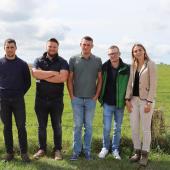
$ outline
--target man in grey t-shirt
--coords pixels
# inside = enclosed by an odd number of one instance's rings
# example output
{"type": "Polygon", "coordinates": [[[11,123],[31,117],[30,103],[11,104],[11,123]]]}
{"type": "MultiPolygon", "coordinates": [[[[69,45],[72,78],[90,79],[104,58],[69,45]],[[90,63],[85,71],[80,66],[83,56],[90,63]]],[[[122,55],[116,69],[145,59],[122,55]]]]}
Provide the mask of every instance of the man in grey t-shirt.
{"type": "Polygon", "coordinates": [[[96,100],[97,100],[100,93],[102,82],[101,70],[102,64],[101,59],[97,57],[91,53],[91,49],[93,48],[93,40],[90,36],[87,36],[83,37],[80,44],[81,50],[81,54],[74,56],[70,58],[69,65],[70,73],[67,85],[68,85],[68,89],[70,96],[72,105],[74,121],[74,135],[73,150],[73,154],[70,160],[77,160],[81,152],[82,146],[82,142],[81,138],[82,128],[84,125],[84,146],[83,146],[85,157],[88,161],[89,160],[91,159],[90,155],[92,135],[92,125],[96,104],[96,100]]]}

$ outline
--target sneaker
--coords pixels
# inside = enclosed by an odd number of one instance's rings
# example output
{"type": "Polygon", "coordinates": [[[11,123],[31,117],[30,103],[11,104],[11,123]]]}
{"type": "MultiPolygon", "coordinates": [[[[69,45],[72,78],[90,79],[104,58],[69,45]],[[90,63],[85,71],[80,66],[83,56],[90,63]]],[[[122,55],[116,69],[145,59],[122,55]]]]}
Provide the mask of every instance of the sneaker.
{"type": "Polygon", "coordinates": [[[35,159],[38,159],[44,156],[45,156],[45,151],[41,149],[39,150],[38,151],[38,152],[33,155],[34,160],[35,159]]]}
{"type": "Polygon", "coordinates": [[[22,161],[28,163],[31,161],[27,153],[23,154],[21,154],[22,161]]]}
{"type": "Polygon", "coordinates": [[[108,150],[106,148],[102,148],[101,152],[98,154],[98,157],[101,159],[105,158],[108,153],[108,150]]]}
{"type": "Polygon", "coordinates": [[[9,154],[8,152],[5,156],[4,160],[7,162],[11,161],[14,157],[14,154],[12,153],[9,154]]]}
{"type": "Polygon", "coordinates": [[[56,150],[55,153],[55,158],[53,159],[58,160],[62,160],[63,159],[62,154],[60,150],[56,150]]]}
{"type": "Polygon", "coordinates": [[[112,154],[115,159],[120,160],[121,160],[121,158],[119,154],[119,152],[116,148],[116,150],[114,150],[112,154]]]}
{"type": "Polygon", "coordinates": [[[70,159],[72,161],[74,161],[78,160],[79,155],[75,153],[74,152],[70,159]]]}
{"type": "Polygon", "coordinates": [[[91,160],[91,157],[90,152],[85,152],[85,159],[87,160],[91,160]]]}

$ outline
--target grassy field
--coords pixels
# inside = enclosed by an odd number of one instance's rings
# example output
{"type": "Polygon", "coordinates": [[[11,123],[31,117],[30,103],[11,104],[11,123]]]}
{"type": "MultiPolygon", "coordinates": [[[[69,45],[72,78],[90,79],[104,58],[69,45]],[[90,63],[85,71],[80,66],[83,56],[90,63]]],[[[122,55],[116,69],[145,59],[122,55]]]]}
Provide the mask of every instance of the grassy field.
{"type": "MultiPolygon", "coordinates": [[[[64,101],[65,107],[63,115],[63,119],[62,123],[63,127],[63,153],[64,159],[61,161],[54,161],[51,156],[51,152],[53,147],[53,135],[50,120],[50,118],[48,124],[48,150],[47,157],[37,161],[33,160],[30,164],[24,164],[21,160],[19,154],[17,132],[14,122],[13,124],[14,144],[16,153],[15,156],[15,160],[8,163],[4,163],[2,159],[5,153],[3,138],[3,130],[2,123],[0,123],[0,169],[13,170],[20,170],[24,169],[31,170],[47,170],[60,169],[67,170],[65,169],[73,170],[75,169],[86,170],[90,169],[95,170],[112,169],[119,170],[130,169],[128,170],[137,169],[142,169],[161,170],[170,169],[170,156],[164,148],[157,149],[152,149],[150,156],[150,160],[149,165],[145,168],[139,167],[138,164],[131,164],[128,160],[129,156],[132,152],[132,148],[131,135],[129,124],[129,117],[127,112],[125,110],[125,114],[123,123],[122,132],[121,151],[122,161],[114,160],[110,154],[105,160],[99,160],[97,155],[100,150],[102,146],[102,109],[97,103],[97,107],[95,115],[93,133],[92,152],[93,160],[87,162],[83,157],[78,161],[72,163],[69,159],[72,152],[73,121],[72,112],[71,108],[70,101],[67,90],[65,88],[65,96],[64,101]]],[[[170,66],[164,65],[158,65],[158,79],[157,98],[156,107],[164,110],[165,117],[166,131],[166,135],[170,135],[170,129],[169,125],[170,119],[170,66]]],[[[35,85],[35,81],[32,81],[32,85],[29,91],[26,96],[27,120],[27,129],[28,137],[29,151],[31,158],[34,153],[38,148],[37,133],[37,121],[34,110],[35,85]]]]}

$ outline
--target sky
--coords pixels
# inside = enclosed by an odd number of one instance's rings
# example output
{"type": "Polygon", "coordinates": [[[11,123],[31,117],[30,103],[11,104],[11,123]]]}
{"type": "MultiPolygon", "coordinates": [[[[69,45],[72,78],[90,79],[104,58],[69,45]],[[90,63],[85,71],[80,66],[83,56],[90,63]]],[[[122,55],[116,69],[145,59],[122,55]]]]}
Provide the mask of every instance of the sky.
{"type": "Polygon", "coordinates": [[[142,43],[145,47],[150,58],[157,63],[161,63],[170,64],[170,24],[169,20],[170,16],[170,0],[113,0],[88,0],[84,1],[78,0],[48,0],[44,1],[40,0],[0,0],[0,56],[4,56],[3,42],[8,38],[14,38],[17,43],[17,55],[29,63],[32,63],[36,57],[40,57],[46,50],[46,44],[47,40],[53,37],[59,40],[60,44],[59,51],[59,55],[66,59],[68,61],[71,56],[80,53],[81,50],[79,45],[82,37],[89,34],[94,40],[94,47],[92,51],[93,53],[101,58],[103,62],[108,59],[107,50],[111,45],[118,45],[121,52],[121,57],[126,63],[131,63],[131,50],[134,43],[142,43]]]}

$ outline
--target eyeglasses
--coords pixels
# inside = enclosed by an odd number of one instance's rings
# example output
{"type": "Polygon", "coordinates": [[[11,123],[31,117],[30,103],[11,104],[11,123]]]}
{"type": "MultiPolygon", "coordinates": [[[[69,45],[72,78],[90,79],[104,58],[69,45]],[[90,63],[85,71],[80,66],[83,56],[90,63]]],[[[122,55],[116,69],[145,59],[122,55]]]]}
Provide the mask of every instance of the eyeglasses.
{"type": "Polygon", "coordinates": [[[119,53],[120,52],[116,52],[112,53],[109,53],[108,56],[118,55],[119,53]]]}

